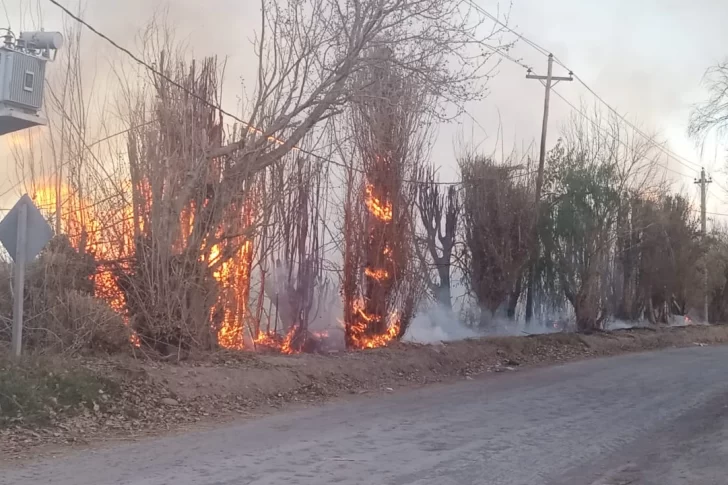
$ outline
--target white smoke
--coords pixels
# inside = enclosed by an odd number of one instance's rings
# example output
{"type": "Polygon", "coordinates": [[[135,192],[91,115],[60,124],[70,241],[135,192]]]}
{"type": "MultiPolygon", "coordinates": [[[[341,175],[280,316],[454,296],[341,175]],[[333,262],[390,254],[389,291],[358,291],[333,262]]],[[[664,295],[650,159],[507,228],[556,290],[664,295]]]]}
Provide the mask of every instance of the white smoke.
{"type": "Polygon", "coordinates": [[[541,321],[528,324],[522,320],[514,320],[500,316],[493,316],[485,328],[477,327],[477,319],[473,318],[481,312],[476,307],[474,312],[466,312],[462,318],[454,311],[439,305],[431,305],[421,310],[411,323],[404,337],[405,341],[428,344],[446,341],[452,341],[491,336],[520,336],[540,334],[555,333],[567,330],[567,320],[561,315],[554,315],[541,321]],[[472,323],[468,324],[464,320],[472,323]]]}
{"type": "Polygon", "coordinates": [[[458,318],[452,310],[440,305],[436,305],[428,308],[418,313],[409,326],[404,336],[405,341],[427,344],[471,338],[476,338],[484,335],[463,324],[458,318]]]}

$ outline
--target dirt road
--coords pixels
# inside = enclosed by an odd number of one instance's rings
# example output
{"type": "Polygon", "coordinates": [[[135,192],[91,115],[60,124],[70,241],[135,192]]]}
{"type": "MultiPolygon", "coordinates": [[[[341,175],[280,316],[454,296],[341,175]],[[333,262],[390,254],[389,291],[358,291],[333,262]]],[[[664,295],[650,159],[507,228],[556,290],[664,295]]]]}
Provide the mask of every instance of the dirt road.
{"type": "Polygon", "coordinates": [[[504,373],[450,385],[443,385],[344,402],[272,417],[215,430],[160,439],[1,471],[0,484],[104,485],[109,484],[148,485],[258,485],[311,484],[464,485],[475,484],[522,485],[725,484],[728,467],[728,347],[697,347],[576,362],[561,366],[504,373]]]}

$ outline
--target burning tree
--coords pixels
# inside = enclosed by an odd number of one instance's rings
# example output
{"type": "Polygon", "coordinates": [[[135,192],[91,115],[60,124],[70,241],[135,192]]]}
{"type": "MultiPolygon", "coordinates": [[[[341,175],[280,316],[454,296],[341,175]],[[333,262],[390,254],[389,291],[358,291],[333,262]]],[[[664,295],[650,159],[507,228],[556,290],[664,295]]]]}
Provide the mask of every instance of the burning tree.
{"type": "MultiPolygon", "coordinates": [[[[324,121],[340,116],[351,103],[360,104],[365,88],[353,78],[370,67],[372,49],[393,49],[403,54],[395,64],[401,76],[458,104],[483,93],[474,82],[488,77],[481,69],[490,58],[498,30],[479,35],[483,18],[456,0],[341,2],[337,0],[267,1],[262,2],[261,31],[257,33],[255,48],[259,61],[253,96],[246,101],[244,117],[233,130],[226,123],[221,106],[219,78],[221,69],[214,59],[190,61],[154,19],[142,36],[145,61],[153,67],[133,74],[119,96],[125,109],[126,147],[115,149],[111,140],[104,140],[96,153],[87,137],[86,112],[80,91],[71,94],[71,106],[60,93],[58,105],[66,141],[53,165],[57,227],[70,231],[70,213],[79,221],[79,236],[68,235],[81,253],[93,247],[95,291],[138,330],[140,341],[165,353],[183,348],[244,347],[247,338],[254,342],[269,335],[260,323],[266,273],[261,271],[260,288],[255,288],[255,262],[266,272],[273,245],[259,241],[261,220],[274,221],[268,214],[279,197],[298,207],[308,220],[290,228],[291,244],[280,246],[281,266],[294,268],[287,277],[296,296],[288,329],[315,314],[308,287],[322,275],[318,238],[311,222],[318,198],[316,185],[275,184],[280,193],[265,195],[276,164],[284,164],[317,133],[324,121]],[[65,186],[72,197],[61,197],[65,186]],[[251,295],[259,297],[251,310],[251,295]],[[100,157],[101,146],[109,150],[100,157]]],[[[381,198],[380,216],[395,223],[412,217],[393,194],[378,192],[386,189],[375,176],[369,189],[369,199],[381,198]]],[[[387,265],[397,288],[403,288],[400,278],[410,260],[401,244],[396,264],[387,265]]],[[[80,85],[80,68],[70,61],[65,86],[80,85]]],[[[401,304],[402,320],[407,322],[415,303],[401,304]]],[[[369,185],[361,182],[362,200],[369,185]]],[[[375,201],[366,210],[377,211],[375,201]]],[[[315,174],[297,171],[304,178],[315,174]]],[[[297,169],[284,176],[295,177],[297,169]]]]}
{"type": "Polygon", "coordinates": [[[265,199],[272,200],[272,210],[265,213],[260,236],[262,277],[261,285],[268,300],[267,327],[255,333],[266,337],[258,343],[278,345],[285,352],[318,350],[323,333],[309,330],[310,324],[327,312],[324,306],[328,295],[329,283],[324,270],[325,243],[324,216],[327,212],[325,201],[328,190],[328,171],[318,162],[301,153],[294,153],[293,160],[276,163],[264,174],[265,199]]]}
{"type": "Polygon", "coordinates": [[[215,107],[218,103],[218,67],[213,57],[188,65],[180,60],[170,59],[163,50],[156,64],[163,75],[152,77],[152,96],[142,96],[131,113],[134,127],[128,134],[128,156],[132,190],[132,210],[133,257],[115,265],[115,275],[126,300],[126,310],[143,342],[162,351],[181,348],[209,348],[217,344],[230,348],[242,348],[250,288],[254,227],[259,208],[256,198],[256,178],[249,175],[232,177],[226,170],[232,162],[230,156],[215,154],[225,142],[221,113],[215,107]]]}
{"type": "Polygon", "coordinates": [[[343,291],[347,346],[353,348],[373,347],[404,335],[420,295],[419,275],[414,271],[416,258],[413,245],[414,191],[407,181],[416,174],[427,147],[427,132],[421,128],[430,98],[422,88],[398,68],[391,50],[372,51],[372,63],[369,68],[358,75],[355,81],[361,88],[362,93],[350,111],[350,122],[355,160],[348,170],[347,193],[344,227],[345,251],[343,291]]]}
{"type": "Polygon", "coordinates": [[[462,268],[466,283],[477,299],[480,309],[480,326],[490,325],[492,316],[519,284],[523,269],[528,260],[532,233],[529,229],[533,223],[533,208],[524,178],[518,176],[518,167],[495,164],[491,159],[476,155],[466,155],[460,159],[463,199],[464,264],[462,268]]]}
{"type": "MultiPolygon", "coordinates": [[[[256,52],[259,58],[255,94],[246,107],[246,119],[237,135],[225,139],[219,103],[217,79],[210,65],[183,67],[160,57],[158,52],[170,50],[164,39],[160,42],[153,25],[145,40],[149,61],[166,74],[152,76],[155,105],[146,100],[135,107],[134,126],[145,126],[131,131],[129,153],[134,189],[135,252],[144,258],[135,257],[135,284],[125,284],[125,292],[145,328],[153,322],[167,337],[148,331],[148,339],[165,347],[180,346],[208,347],[224,334],[229,318],[245,319],[250,271],[250,254],[254,251],[253,230],[249,215],[261,212],[255,194],[262,172],[287,157],[308,139],[324,120],[337,116],[349,102],[359,106],[366,86],[352,80],[358,72],[366,72],[374,60],[367,53],[379,49],[396,49],[405,54],[396,63],[401,77],[459,103],[480,93],[471,83],[488,75],[478,71],[492,56],[492,45],[481,41],[495,38],[500,31],[491,31],[484,39],[476,30],[483,18],[461,8],[458,0],[343,2],[335,0],[263,1],[261,29],[256,38],[256,52]],[[215,295],[215,281],[227,278],[231,271],[236,274],[235,299],[238,310],[213,312],[217,335],[202,324],[206,309],[221,301],[231,302],[230,296],[215,295]],[[187,217],[192,221],[190,234],[179,221],[187,217]],[[145,288],[134,297],[131,287],[145,288]],[[146,261],[158,268],[151,272],[146,261]]],[[[388,214],[387,203],[399,204],[373,180],[361,187],[370,197],[385,200],[380,208],[373,201],[368,208],[394,224],[406,215],[403,208],[388,214]]],[[[318,250],[309,244],[290,263],[301,271],[300,291],[310,283],[310,276],[316,272],[316,264],[304,261],[318,250]]],[[[371,266],[379,278],[397,281],[403,262],[388,267],[371,266]]],[[[239,321],[233,325],[234,347],[241,347],[243,339],[239,321]]],[[[301,315],[300,309],[310,306],[305,296],[293,313],[301,315]]],[[[412,309],[404,305],[402,318],[407,322],[412,309]]],[[[306,223],[296,229],[303,241],[306,223]]],[[[253,322],[253,328],[260,332],[259,323],[253,322]]],[[[403,253],[392,257],[408,259],[403,253]]],[[[261,338],[252,331],[252,340],[261,338]]],[[[308,196],[300,193],[300,202],[308,196]]]]}

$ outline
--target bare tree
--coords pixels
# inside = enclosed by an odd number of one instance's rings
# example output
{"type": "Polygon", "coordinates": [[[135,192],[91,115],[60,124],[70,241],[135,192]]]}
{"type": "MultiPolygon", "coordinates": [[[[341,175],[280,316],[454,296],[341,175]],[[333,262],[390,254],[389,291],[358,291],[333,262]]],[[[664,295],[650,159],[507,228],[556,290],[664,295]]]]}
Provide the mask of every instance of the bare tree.
{"type": "MultiPolygon", "coordinates": [[[[398,69],[427,93],[459,106],[467,100],[485,95],[478,82],[487,79],[493,66],[490,62],[495,50],[511,47],[499,43],[500,30],[494,29],[482,34],[483,15],[471,7],[465,7],[460,0],[393,0],[371,1],[314,0],[296,1],[261,0],[262,20],[256,43],[259,63],[256,94],[249,104],[247,122],[249,136],[214,153],[218,155],[236,153],[235,162],[228,167],[233,179],[243,173],[254,173],[279,159],[297,145],[323,120],[341,113],[346,104],[357,97],[365,86],[352,82],[352,76],[372,65],[371,51],[391,50],[398,69]]],[[[447,115],[441,103],[432,106],[432,114],[441,118],[447,115]]]]}
{"type": "Polygon", "coordinates": [[[709,98],[702,103],[695,106],[690,116],[688,134],[698,140],[702,139],[712,131],[716,131],[721,136],[725,134],[728,127],[728,60],[707,69],[704,78],[704,83],[709,93],[709,98]]]}
{"type": "Polygon", "coordinates": [[[271,247],[264,257],[272,259],[272,271],[263,271],[265,294],[269,301],[269,307],[274,309],[273,315],[268,315],[270,323],[263,332],[272,339],[283,335],[281,343],[285,352],[316,350],[320,340],[309,327],[323,311],[329,280],[324,270],[326,201],[328,189],[328,170],[319,162],[303,154],[294,154],[294,160],[278,162],[271,166],[266,174],[268,195],[273,201],[273,208],[261,231],[261,248],[266,244],[271,247]]]}
{"type": "Polygon", "coordinates": [[[431,293],[439,304],[448,309],[452,309],[451,284],[451,269],[453,253],[455,246],[461,207],[458,189],[455,185],[450,185],[444,189],[437,181],[434,167],[430,165],[419,172],[418,180],[423,181],[417,185],[417,207],[424,234],[417,237],[417,244],[418,256],[426,270],[427,284],[431,293]],[[431,273],[433,267],[437,276],[437,282],[433,281],[431,273]]]}

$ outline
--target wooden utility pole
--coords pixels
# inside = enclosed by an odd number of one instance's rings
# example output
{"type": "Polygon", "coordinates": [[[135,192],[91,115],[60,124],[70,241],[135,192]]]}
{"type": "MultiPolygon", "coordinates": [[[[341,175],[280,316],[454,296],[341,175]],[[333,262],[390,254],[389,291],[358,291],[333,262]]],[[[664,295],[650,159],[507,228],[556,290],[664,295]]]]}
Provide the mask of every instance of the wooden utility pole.
{"type": "Polygon", "coordinates": [[[526,76],[529,79],[535,79],[541,81],[545,87],[545,97],[538,170],[536,182],[535,206],[534,208],[535,212],[533,232],[533,245],[530,268],[528,278],[526,308],[526,321],[530,321],[533,315],[534,293],[537,268],[540,251],[540,245],[538,239],[538,232],[540,213],[540,204],[543,181],[546,151],[547,132],[549,112],[550,94],[552,88],[560,81],[573,81],[573,75],[570,71],[569,77],[553,77],[553,65],[554,59],[553,54],[549,54],[548,61],[547,76],[536,75],[532,74],[530,68],[526,76]]]}
{"type": "MultiPolygon", "coordinates": [[[[701,168],[701,174],[700,179],[695,180],[695,184],[700,184],[701,194],[701,229],[703,241],[705,241],[707,233],[706,205],[707,193],[707,184],[712,183],[712,178],[706,180],[706,176],[704,168],[701,168]]],[[[708,271],[706,258],[704,256],[703,265],[704,302],[703,315],[704,321],[708,324],[708,304],[709,306],[708,297],[708,271]]]]}

